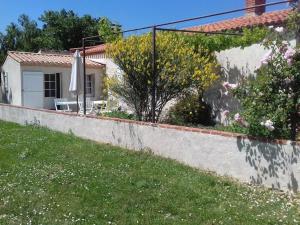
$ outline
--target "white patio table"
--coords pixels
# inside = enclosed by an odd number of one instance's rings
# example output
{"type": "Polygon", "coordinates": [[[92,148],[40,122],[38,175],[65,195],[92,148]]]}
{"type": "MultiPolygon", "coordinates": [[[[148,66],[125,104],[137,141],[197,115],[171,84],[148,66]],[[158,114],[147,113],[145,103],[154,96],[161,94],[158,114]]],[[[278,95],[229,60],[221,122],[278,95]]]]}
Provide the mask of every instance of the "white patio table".
{"type": "MultiPolygon", "coordinates": [[[[96,110],[98,109],[100,111],[102,107],[106,107],[107,105],[107,101],[103,100],[95,100],[97,101],[92,101],[94,106],[95,111],[96,110]]],[[[72,105],[77,105],[77,101],[59,101],[55,104],[58,106],[68,106],[68,108],[72,105]]],[[[78,104],[82,104],[82,101],[79,101],[78,104]]]]}
{"type": "MultiPolygon", "coordinates": [[[[60,104],[60,106],[64,106],[77,105],[77,101],[63,101],[65,102],[61,101],[56,103],[59,107],[60,104]]],[[[78,102],[79,104],[82,102],[78,102]]]]}
{"type": "Polygon", "coordinates": [[[53,100],[55,101],[55,107],[57,111],[59,111],[72,112],[72,110],[70,108],[71,105],[77,105],[77,101],[65,101],[57,99],[53,100]],[[58,110],[58,106],[63,106],[63,108],[67,108],[67,110],[58,110]]]}

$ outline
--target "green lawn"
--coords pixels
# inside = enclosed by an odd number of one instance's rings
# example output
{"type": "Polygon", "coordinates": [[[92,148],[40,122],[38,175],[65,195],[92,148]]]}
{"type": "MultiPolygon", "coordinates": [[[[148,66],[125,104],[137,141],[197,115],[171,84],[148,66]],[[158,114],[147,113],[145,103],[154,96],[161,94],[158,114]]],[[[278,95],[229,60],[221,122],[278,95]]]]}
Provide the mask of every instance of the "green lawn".
{"type": "Polygon", "coordinates": [[[284,195],[258,188],[252,188],[187,167],[171,160],[164,159],[145,153],[138,153],[119,148],[80,139],[73,136],[54,132],[42,128],[26,127],[0,121],[0,224],[56,224],[60,225],[67,224],[154,224],[158,225],[167,224],[203,224],[207,225],[218,224],[299,224],[300,219],[299,210],[299,203],[287,199],[284,195]]]}

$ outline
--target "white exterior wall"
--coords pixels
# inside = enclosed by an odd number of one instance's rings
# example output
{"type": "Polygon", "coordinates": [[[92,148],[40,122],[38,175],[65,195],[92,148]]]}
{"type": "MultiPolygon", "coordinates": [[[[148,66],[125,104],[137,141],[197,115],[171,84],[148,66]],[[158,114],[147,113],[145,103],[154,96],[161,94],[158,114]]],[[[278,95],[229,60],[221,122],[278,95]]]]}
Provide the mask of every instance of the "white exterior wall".
{"type": "MultiPolygon", "coordinates": [[[[205,96],[205,100],[212,106],[217,121],[222,123],[226,123],[224,116],[222,112],[226,110],[233,112],[237,111],[239,109],[239,105],[237,101],[231,96],[224,95],[225,90],[223,89],[221,85],[224,81],[228,81],[230,83],[237,83],[243,77],[247,77],[256,76],[255,71],[259,68],[261,60],[268,50],[263,45],[259,44],[254,44],[250,46],[243,48],[234,48],[227,50],[222,51],[216,54],[218,62],[221,66],[222,73],[221,74],[221,78],[217,85],[216,85],[206,92],[205,96]]],[[[295,46],[297,41],[293,38],[290,42],[291,46],[295,46]]]]}
{"type": "Polygon", "coordinates": [[[106,75],[109,77],[118,76],[122,74],[122,73],[119,67],[114,63],[112,59],[108,58],[89,58],[92,60],[96,62],[101,63],[106,65],[106,75]]]}
{"type": "MultiPolygon", "coordinates": [[[[110,58],[106,58],[105,54],[100,54],[96,55],[90,55],[89,58],[90,59],[95,62],[104,64],[106,65],[105,69],[105,75],[109,77],[120,77],[122,76],[122,72],[119,67],[119,66],[115,64],[113,60],[110,58]]],[[[128,113],[132,113],[133,111],[120,97],[116,96],[110,91],[108,89],[108,98],[109,102],[114,102],[113,105],[114,105],[113,108],[117,107],[116,106],[116,104],[118,108],[120,107],[123,111],[127,111],[128,113]]]]}
{"type": "MultiPolygon", "coordinates": [[[[66,98],[70,100],[75,100],[77,96],[75,96],[69,92],[69,87],[71,75],[71,66],[70,68],[66,67],[60,67],[38,66],[22,66],[21,68],[21,72],[28,72],[32,71],[33,72],[37,71],[38,72],[42,72],[43,74],[60,73],[61,79],[61,98],[66,98]]],[[[86,70],[86,74],[94,74],[95,76],[95,85],[94,96],[91,98],[98,100],[103,99],[102,92],[102,85],[103,73],[104,75],[103,69],[95,69],[87,68],[86,70]]],[[[44,98],[44,108],[47,109],[53,108],[53,98],[44,98]]]]}
{"type": "MultiPolygon", "coordinates": [[[[11,104],[16,105],[22,105],[22,93],[21,72],[21,68],[20,64],[8,56],[5,62],[2,67],[2,71],[9,74],[7,79],[8,83],[8,91],[7,96],[4,92],[4,82],[2,82],[1,87],[1,91],[5,100],[6,101],[11,104]]],[[[3,75],[2,77],[2,81],[3,81],[3,75]]]]}

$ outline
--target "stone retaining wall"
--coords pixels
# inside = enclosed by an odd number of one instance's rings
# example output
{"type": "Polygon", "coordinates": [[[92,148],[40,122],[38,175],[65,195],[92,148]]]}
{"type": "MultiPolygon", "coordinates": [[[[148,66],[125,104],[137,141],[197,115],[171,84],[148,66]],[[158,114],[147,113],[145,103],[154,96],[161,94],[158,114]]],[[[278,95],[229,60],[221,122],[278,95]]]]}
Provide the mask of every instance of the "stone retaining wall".
{"type": "Polygon", "coordinates": [[[244,182],[249,182],[286,191],[290,191],[297,192],[299,189],[300,175],[300,142],[293,142],[285,140],[270,140],[254,138],[243,135],[212,130],[176,126],[161,124],[154,124],[120,119],[108,118],[98,118],[91,116],[82,117],[75,114],[62,113],[58,113],[54,111],[30,109],[22,107],[0,104],[0,120],[14,122],[20,124],[36,124],[47,127],[50,129],[66,133],[71,132],[76,136],[104,143],[109,143],[118,146],[134,150],[151,150],[154,154],[173,159],[193,167],[205,170],[213,171],[220,175],[230,176],[244,182]]]}

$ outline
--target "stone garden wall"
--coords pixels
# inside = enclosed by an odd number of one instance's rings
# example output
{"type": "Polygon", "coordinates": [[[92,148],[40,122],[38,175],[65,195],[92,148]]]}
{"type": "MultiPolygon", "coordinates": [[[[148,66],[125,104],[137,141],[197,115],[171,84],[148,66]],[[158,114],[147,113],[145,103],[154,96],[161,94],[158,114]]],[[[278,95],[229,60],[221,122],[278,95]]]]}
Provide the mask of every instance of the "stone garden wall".
{"type": "Polygon", "coordinates": [[[108,143],[114,145],[138,151],[143,150],[151,151],[155,154],[164,157],[173,159],[190,166],[204,170],[213,171],[220,175],[230,176],[244,182],[248,182],[286,191],[299,191],[300,173],[300,142],[294,142],[283,140],[279,140],[269,141],[265,139],[260,139],[248,137],[243,135],[211,130],[176,126],[161,124],[155,124],[118,119],[106,118],[98,118],[91,116],[79,116],[75,114],[59,113],[47,110],[38,110],[15,106],[0,104],[0,120],[14,122],[20,124],[34,124],[47,127],[52,130],[59,131],[65,133],[71,132],[76,136],[104,143],[108,143]]]}

